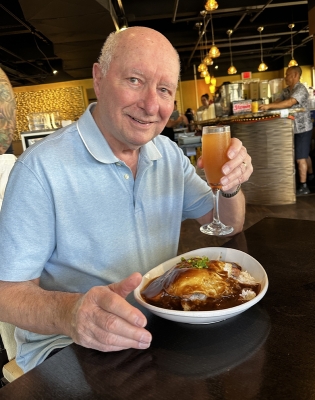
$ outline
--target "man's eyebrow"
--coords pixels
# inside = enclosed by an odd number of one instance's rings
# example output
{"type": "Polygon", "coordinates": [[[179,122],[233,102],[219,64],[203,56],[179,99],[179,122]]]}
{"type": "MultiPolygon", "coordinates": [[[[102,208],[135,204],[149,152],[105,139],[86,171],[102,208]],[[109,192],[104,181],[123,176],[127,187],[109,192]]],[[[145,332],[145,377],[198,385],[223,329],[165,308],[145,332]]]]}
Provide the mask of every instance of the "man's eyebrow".
{"type": "MultiPolygon", "coordinates": [[[[175,90],[177,89],[177,85],[171,84],[173,83],[163,81],[159,83],[159,86],[163,86],[170,89],[175,90]]],[[[133,73],[139,75],[144,76],[144,72],[141,70],[134,68],[131,69],[131,73],[133,73]]]]}
{"type": "Polygon", "coordinates": [[[134,68],[130,71],[133,73],[140,75],[144,75],[143,71],[135,68],[134,68]]]}
{"type": "Polygon", "coordinates": [[[176,90],[177,86],[178,85],[175,85],[169,82],[160,82],[159,85],[162,86],[175,90],[176,90]]]}

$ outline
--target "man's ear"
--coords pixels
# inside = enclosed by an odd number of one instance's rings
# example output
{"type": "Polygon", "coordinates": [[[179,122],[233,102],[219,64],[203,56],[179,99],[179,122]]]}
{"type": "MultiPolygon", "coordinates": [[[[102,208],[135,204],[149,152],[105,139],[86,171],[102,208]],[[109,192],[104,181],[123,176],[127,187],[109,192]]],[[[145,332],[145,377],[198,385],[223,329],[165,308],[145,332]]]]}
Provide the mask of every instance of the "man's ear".
{"type": "Polygon", "coordinates": [[[94,63],[92,73],[93,71],[93,83],[94,89],[96,96],[97,100],[99,97],[101,81],[103,76],[101,69],[100,64],[96,63],[94,63]]]}

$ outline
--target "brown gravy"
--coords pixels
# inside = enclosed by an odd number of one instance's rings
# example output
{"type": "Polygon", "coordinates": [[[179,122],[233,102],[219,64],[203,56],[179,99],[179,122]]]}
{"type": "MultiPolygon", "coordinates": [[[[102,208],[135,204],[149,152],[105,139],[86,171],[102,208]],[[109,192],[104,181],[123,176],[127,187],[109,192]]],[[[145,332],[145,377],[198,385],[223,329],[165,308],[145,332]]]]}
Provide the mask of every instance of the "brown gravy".
{"type": "MultiPolygon", "coordinates": [[[[258,283],[254,284],[245,284],[240,282],[232,277],[228,277],[228,272],[222,269],[223,262],[211,260],[207,263],[207,267],[195,268],[188,264],[187,260],[183,260],[159,277],[155,278],[149,282],[141,292],[143,299],[148,303],[155,306],[167,309],[179,310],[202,311],[218,310],[233,307],[244,303],[248,301],[243,299],[240,295],[243,289],[250,289],[256,293],[256,296],[260,291],[262,286],[258,283]]],[[[230,263],[235,267],[241,270],[241,267],[234,263],[230,263]]]]}

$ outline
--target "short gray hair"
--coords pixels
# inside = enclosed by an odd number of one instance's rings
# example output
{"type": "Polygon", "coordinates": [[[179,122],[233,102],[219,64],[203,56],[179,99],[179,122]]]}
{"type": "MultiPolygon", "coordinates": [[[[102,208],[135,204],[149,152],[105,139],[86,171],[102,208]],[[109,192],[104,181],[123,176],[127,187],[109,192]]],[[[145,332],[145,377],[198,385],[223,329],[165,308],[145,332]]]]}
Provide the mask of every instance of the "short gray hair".
{"type": "Polygon", "coordinates": [[[113,55],[116,49],[118,42],[119,31],[113,31],[107,38],[101,50],[101,53],[98,60],[100,66],[104,77],[106,75],[109,69],[110,64],[112,60],[113,55]]]}

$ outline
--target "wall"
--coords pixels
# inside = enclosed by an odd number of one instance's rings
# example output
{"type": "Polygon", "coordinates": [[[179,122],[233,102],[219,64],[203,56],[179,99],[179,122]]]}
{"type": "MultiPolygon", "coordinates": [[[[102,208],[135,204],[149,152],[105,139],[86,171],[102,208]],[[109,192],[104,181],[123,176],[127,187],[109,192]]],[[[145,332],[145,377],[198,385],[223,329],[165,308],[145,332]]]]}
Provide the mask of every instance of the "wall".
{"type": "Polygon", "coordinates": [[[31,86],[15,87],[13,90],[15,94],[17,106],[17,124],[14,139],[16,141],[20,139],[20,133],[29,130],[28,125],[27,115],[34,112],[43,112],[60,111],[61,118],[67,120],[76,120],[81,116],[89,102],[89,97],[94,95],[92,78],[87,80],[81,80],[31,86]]]}

